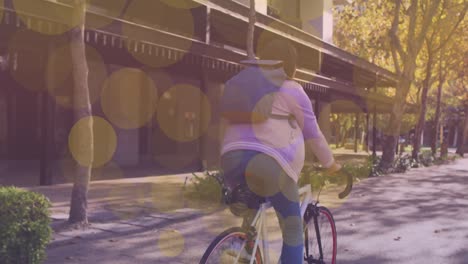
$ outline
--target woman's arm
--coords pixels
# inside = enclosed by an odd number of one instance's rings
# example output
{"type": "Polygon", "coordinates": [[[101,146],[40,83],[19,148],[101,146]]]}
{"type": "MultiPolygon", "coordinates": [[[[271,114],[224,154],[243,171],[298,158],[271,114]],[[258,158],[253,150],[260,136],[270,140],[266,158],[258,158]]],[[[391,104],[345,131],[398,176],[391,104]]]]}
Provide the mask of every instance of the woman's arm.
{"type": "Polygon", "coordinates": [[[329,168],[334,171],[341,168],[334,160],[332,151],[318,125],[317,119],[313,111],[312,103],[302,87],[298,83],[297,85],[299,86],[294,94],[295,104],[292,106],[293,112],[299,125],[302,129],[303,134],[306,146],[310,148],[314,154],[325,168],[329,168]]]}

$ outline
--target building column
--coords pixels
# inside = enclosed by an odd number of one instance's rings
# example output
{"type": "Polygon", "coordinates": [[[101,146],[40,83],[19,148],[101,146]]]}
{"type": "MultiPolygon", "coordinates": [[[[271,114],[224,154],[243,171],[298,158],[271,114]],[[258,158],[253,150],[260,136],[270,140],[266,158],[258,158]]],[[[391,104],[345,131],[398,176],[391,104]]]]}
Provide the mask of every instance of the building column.
{"type": "Polygon", "coordinates": [[[330,143],[332,131],[331,130],[331,124],[330,120],[331,110],[331,104],[327,102],[318,102],[319,108],[320,109],[318,115],[318,123],[321,130],[327,141],[328,142],[330,143]]]}
{"type": "Polygon", "coordinates": [[[370,130],[369,125],[369,120],[370,116],[368,110],[365,115],[366,115],[366,125],[364,142],[364,146],[363,150],[367,152],[369,152],[369,132],[370,130]]]}
{"type": "MultiPolygon", "coordinates": [[[[7,147],[8,137],[7,131],[8,129],[8,117],[7,104],[8,104],[7,100],[6,91],[0,89],[0,158],[4,156],[6,157],[7,150],[6,145],[7,147]]],[[[2,77],[0,75],[0,83],[2,77]]],[[[2,74],[1,71],[0,74],[2,74]]]]}
{"type": "Polygon", "coordinates": [[[206,44],[210,44],[211,42],[211,8],[207,6],[206,9],[206,27],[205,38],[205,42],[206,44]]]}
{"type": "Polygon", "coordinates": [[[359,120],[360,116],[359,113],[356,113],[355,116],[355,124],[354,147],[354,152],[357,153],[358,151],[358,146],[359,130],[359,120]]]}
{"type": "Polygon", "coordinates": [[[454,138],[453,142],[452,147],[457,147],[458,137],[458,133],[459,127],[458,125],[455,127],[454,138]]]}
{"type": "Polygon", "coordinates": [[[53,157],[54,141],[54,136],[55,120],[53,103],[48,92],[44,92],[40,94],[42,102],[41,117],[40,119],[41,123],[41,133],[42,149],[40,153],[40,184],[41,186],[53,184],[53,165],[54,161],[53,157]]]}
{"type": "Polygon", "coordinates": [[[374,104],[373,112],[373,116],[372,139],[372,153],[374,160],[377,156],[376,149],[377,145],[376,140],[377,142],[377,130],[376,126],[377,120],[377,112],[376,107],[374,104]]]}
{"type": "Polygon", "coordinates": [[[216,109],[219,109],[219,105],[221,100],[223,86],[224,84],[222,80],[215,77],[216,73],[208,70],[204,70],[201,74],[202,82],[201,87],[210,102],[211,109],[207,109],[208,105],[202,105],[201,114],[201,123],[210,122],[210,125],[208,129],[200,138],[200,158],[205,169],[220,168],[220,155],[219,155],[223,138],[222,128],[223,129],[222,119],[219,113],[211,110],[216,109]],[[210,117],[210,121],[206,119],[210,117]]]}

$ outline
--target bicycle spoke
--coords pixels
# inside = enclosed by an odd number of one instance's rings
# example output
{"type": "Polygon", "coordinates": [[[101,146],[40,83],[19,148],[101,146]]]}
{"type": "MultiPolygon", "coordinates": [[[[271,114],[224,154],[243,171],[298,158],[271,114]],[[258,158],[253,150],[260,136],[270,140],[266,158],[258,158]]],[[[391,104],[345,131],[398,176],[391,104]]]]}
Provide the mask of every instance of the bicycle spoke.
{"type": "MultiPolygon", "coordinates": [[[[253,250],[253,248],[250,249],[249,243],[251,243],[247,241],[247,236],[244,232],[236,231],[241,229],[239,228],[234,228],[226,231],[215,239],[209,247],[205,253],[200,263],[209,264],[237,264],[250,263],[252,257],[251,253],[253,250]]],[[[260,263],[261,258],[260,253],[257,248],[257,254],[255,254],[256,257],[254,263],[260,263]]]]}

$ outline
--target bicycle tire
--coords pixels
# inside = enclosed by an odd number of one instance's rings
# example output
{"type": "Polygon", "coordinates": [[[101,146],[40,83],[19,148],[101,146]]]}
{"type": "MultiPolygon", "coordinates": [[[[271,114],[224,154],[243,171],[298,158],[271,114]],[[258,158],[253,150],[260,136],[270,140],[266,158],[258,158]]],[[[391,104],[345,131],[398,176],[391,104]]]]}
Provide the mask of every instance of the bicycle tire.
{"type": "MultiPolygon", "coordinates": [[[[333,216],[329,210],[325,207],[318,207],[318,211],[317,222],[319,226],[321,240],[322,244],[323,256],[322,262],[320,262],[319,253],[318,240],[315,229],[315,223],[314,218],[311,213],[304,215],[309,217],[309,219],[304,219],[305,228],[304,232],[305,244],[305,248],[304,253],[306,258],[310,258],[304,262],[306,263],[336,264],[337,246],[337,235],[335,223],[333,216]]],[[[317,208],[309,208],[306,210],[313,210],[317,208]]]]}
{"type": "MultiPolygon", "coordinates": [[[[226,244],[231,239],[237,239],[243,242],[247,239],[247,235],[244,230],[239,227],[235,227],[227,229],[220,234],[212,241],[202,257],[199,264],[221,264],[228,263],[233,264],[234,257],[229,261],[223,261],[222,256],[217,256],[213,253],[220,249],[221,245],[226,244]]],[[[255,264],[263,264],[262,259],[260,249],[261,248],[257,247],[255,264]]],[[[220,254],[228,251],[225,250],[221,250],[220,254]]],[[[231,253],[229,256],[232,257],[231,253]]]]}

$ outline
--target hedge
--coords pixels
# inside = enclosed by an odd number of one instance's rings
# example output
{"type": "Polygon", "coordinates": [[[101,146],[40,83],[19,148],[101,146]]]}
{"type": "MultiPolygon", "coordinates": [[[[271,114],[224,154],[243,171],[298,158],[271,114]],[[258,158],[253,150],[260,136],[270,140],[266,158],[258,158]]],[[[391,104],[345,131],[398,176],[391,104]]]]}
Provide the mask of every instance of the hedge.
{"type": "Polygon", "coordinates": [[[49,211],[50,203],[48,199],[40,194],[13,187],[0,187],[0,262],[3,264],[33,264],[40,263],[46,258],[45,249],[50,240],[51,234],[49,211]]]}

